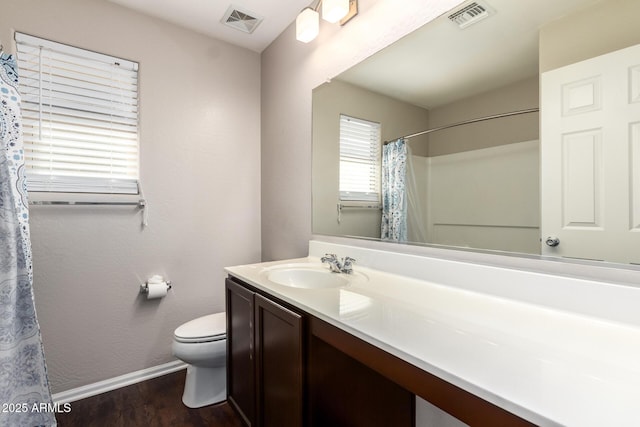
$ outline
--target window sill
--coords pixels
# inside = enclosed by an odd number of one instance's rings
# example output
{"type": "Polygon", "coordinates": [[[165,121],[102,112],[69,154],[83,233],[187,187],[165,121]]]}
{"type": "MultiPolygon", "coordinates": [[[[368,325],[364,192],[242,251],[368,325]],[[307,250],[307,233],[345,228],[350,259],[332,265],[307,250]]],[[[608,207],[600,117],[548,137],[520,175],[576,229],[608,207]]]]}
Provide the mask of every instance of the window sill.
{"type": "Polygon", "coordinates": [[[136,205],[142,208],[147,204],[140,194],[115,194],[93,193],[72,193],[50,192],[29,192],[29,203],[32,205],[136,205]]]}

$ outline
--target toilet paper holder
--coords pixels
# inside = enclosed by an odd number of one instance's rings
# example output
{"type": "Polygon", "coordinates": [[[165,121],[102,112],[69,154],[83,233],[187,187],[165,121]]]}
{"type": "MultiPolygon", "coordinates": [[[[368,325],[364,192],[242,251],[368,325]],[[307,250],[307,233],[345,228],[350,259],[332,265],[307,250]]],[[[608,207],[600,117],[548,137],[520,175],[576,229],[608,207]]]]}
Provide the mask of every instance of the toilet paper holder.
{"type": "Polygon", "coordinates": [[[167,286],[167,290],[170,290],[172,287],[172,282],[169,280],[162,280],[158,281],[156,280],[152,280],[153,278],[140,285],[140,293],[143,294],[148,294],[149,292],[149,284],[156,284],[164,282],[167,286]]]}
{"type": "MultiPolygon", "coordinates": [[[[144,282],[146,283],[140,285],[140,293],[144,294],[148,294],[149,290],[149,286],[148,288],[149,283],[148,282],[144,282]]],[[[167,288],[168,290],[172,288],[171,281],[166,281],[167,288]]]]}

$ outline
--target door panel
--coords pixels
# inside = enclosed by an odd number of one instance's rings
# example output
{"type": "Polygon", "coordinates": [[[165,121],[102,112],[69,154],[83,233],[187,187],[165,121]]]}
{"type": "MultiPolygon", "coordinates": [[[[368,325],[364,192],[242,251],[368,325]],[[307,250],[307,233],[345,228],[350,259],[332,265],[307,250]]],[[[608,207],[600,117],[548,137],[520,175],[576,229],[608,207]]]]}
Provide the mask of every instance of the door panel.
{"type": "Polygon", "coordinates": [[[602,135],[600,129],[585,131],[563,135],[562,146],[563,165],[561,178],[563,195],[562,224],[566,229],[584,227],[602,227],[602,200],[601,193],[603,188],[602,177],[602,135]]]}
{"type": "Polygon", "coordinates": [[[241,416],[248,427],[255,426],[255,375],[253,353],[253,315],[254,293],[226,278],[227,345],[227,380],[228,400],[241,416]]]}
{"type": "Polygon", "coordinates": [[[627,263],[640,263],[640,45],[614,52],[544,73],[541,78],[541,254],[627,263]],[[560,244],[553,248],[544,243],[549,236],[559,237],[560,244]]]}
{"type": "Polygon", "coordinates": [[[302,348],[302,317],[298,314],[283,307],[259,295],[255,295],[256,349],[257,381],[257,413],[259,417],[258,425],[262,427],[301,427],[303,423],[302,403],[303,399],[302,348]]]}

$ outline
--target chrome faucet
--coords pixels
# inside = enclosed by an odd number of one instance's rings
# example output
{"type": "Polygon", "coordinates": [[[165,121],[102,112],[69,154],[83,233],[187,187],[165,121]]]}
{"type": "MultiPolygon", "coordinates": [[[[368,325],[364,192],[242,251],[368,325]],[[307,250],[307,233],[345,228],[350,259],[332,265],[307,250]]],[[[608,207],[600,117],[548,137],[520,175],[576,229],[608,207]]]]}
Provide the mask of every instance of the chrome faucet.
{"type": "Polygon", "coordinates": [[[325,254],[325,256],[321,258],[321,262],[329,264],[330,271],[336,273],[340,273],[351,274],[353,271],[353,264],[356,260],[350,257],[346,257],[339,261],[336,254],[325,254]]]}

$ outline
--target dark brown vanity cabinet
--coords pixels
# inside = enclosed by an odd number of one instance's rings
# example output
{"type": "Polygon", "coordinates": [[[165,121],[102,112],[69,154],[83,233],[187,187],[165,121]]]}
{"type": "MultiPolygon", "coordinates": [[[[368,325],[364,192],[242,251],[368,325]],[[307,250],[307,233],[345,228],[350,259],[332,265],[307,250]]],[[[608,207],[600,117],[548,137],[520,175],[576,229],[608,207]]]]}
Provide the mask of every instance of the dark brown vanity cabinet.
{"type": "Polygon", "coordinates": [[[228,400],[242,417],[248,426],[267,427],[302,427],[303,420],[303,316],[281,305],[230,279],[226,279],[227,338],[228,400]]]}
{"type": "Polygon", "coordinates": [[[247,426],[256,427],[343,427],[415,427],[415,395],[419,396],[471,426],[533,426],[533,424],[361,339],[338,327],[289,305],[231,276],[226,282],[228,401],[241,416],[247,426]]]}
{"type": "Polygon", "coordinates": [[[369,368],[329,342],[336,338],[349,335],[320,327],[326,323],[230,276],[226,281],[228,401],[241,416],[247,426],[270,427],[326,426],[383,427],[410,427],[414,425],[414,398],[413,394],[369,368]]]}

